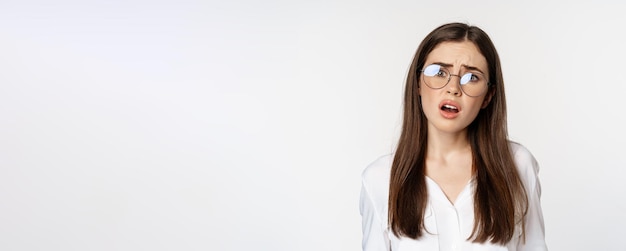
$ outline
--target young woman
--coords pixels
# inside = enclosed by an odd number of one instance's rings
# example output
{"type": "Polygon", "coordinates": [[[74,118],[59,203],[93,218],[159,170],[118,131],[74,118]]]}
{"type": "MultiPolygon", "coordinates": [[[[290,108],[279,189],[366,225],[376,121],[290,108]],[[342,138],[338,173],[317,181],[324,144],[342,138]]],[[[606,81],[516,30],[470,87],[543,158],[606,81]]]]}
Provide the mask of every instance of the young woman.
{"type": "Polygon", "coordinates": [[[477,27],[459,23],[441,25],[425,37],[419,46],[409,70],[405,92],[403,126],[396,153],[378,159],[363,171],[360,203],[363,235],[362,250],[547,250],[544,238],[544,227],[540,202],[540,185],[537,177],[538,165],[534,158],[525,147],[507,140],[505,91],[499,58],[495,48],[487,34],[477,27]]]}

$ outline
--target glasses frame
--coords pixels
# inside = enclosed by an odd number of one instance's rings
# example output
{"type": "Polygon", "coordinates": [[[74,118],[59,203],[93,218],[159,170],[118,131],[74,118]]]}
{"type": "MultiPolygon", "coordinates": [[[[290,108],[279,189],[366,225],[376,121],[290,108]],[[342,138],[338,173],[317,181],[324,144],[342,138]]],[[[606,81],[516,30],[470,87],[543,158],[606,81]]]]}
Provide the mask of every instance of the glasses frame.
{"type": "MultiPolygon", "coordinates": [[[[483,92],[482,92],[478,95],[471,95],[467,94],[465,90],[463,89],[463,85],[461,84],[461,80],[465,75],[469,73],[469,72],[462,75],[450,73],[444,66],[437,64],[429,64],[422,68],[423,69],[417,72],[421,74],[419,74],[426,86],[427,86],[432,89],[437,90],[442,89],[447,86],[450,82],[452,76],[455,76],[459,78],[459,79],[458,83],[459,87],[464,94],[470,97],[478,97],[488,92],[489,88],[491,85],[490,81],[486,81],[486,87],[483,92]],[[432,65],[436,65],[440,66],[440,70],[447,72],[448,76],[448,78],[446,84],[438,88],[431,87],[424,78],[424,69],[432,65]]],[[[484,77],[485,77],[483,73],[479,73],[484,77]]]]}

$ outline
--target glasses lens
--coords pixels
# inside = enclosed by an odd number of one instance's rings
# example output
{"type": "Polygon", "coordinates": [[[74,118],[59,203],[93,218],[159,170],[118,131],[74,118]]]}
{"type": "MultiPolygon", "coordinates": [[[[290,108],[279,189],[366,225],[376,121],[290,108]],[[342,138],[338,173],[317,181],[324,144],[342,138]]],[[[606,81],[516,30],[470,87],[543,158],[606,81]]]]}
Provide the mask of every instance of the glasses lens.
{"type": "Polygon", "coordinates": [[[470,96],[479,96],[483,94],[487,89],[487,82],[485,77],[481,73],[475,72],[468,72],[461,77],[460,82],[461,87],[464,93],[470,96]]]}
{"type": "Polygon", "coordinates": [[[439,65],[433,64],[429,65],[423,69],[423,78],[425,83],[430,87],[436,89],[441,88],[446,85],[449,79],[449,73],[439,65]]]}
{"type": "MultiPolygon", "coordinates": [[[[466,95],[471,96],[479,96],[485,93],[487,89],[488,85],[487,80],[483,74],[479,72],[467,72],[461,76],[455,75],[451,75],[460,77],[460,86],[462,90],[466,95]]],[[[422,69],[424,83],[431,88],[436,89],[440,89],[447,85],[450,80],[451,74],[444,68],[440,65],[435,64],[431,64],[422,69]]]]}

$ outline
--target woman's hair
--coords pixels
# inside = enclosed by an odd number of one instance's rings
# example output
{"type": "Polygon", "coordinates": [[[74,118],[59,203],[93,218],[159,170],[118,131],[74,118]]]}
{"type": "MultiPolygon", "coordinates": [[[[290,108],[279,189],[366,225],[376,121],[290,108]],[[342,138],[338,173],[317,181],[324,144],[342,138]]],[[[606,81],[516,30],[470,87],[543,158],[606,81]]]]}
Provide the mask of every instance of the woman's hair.
{"type": "Polygon", "coordinates": [[[489,104],[481,110],[475,119],[467,128],[472,154],[472,171],[475,178],[474,210],[475,220],[471,237],[472,241],[483,243],[487,241],[504,244],[510,241],[514,235],[516,224],[521,224],[523,234],[524,230],[523,220],[527,211],[528,199],[514,162],[507,137],[505,92],[499,57],[494,45],[486,33],[477,27],[459,23],[451,23],[440,26],[427,35],[418,48],[410,67],[407,79],[404,100],[403,127],[391,169],[388,212],[390,226],[395,235],[417,239],[429,230],[424,228],[424,214],[428,199],[425,172],[425,161],[427,145],[427,119],[422,109],[419,94],[419,77],[427,56],[440,43],[449,41],[458,42],[469,41],[475,44],[486,59],[488,67],[489,90],[493,95],[489,104]]]}

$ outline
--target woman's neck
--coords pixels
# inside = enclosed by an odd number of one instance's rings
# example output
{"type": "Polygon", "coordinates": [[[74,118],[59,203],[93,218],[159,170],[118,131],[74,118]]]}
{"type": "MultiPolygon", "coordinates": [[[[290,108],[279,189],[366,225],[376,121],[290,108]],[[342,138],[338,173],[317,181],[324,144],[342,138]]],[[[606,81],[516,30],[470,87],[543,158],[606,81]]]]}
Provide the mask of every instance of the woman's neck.
{"type": "Polygon", "coordinates": [[[467,129],[459,132],[453,133],[449,133],[433,131],[429,131],[428,135],[427,154],[428,158],[444,158],[449,155],[455,153],[464,152],[470,149],[470,144],[467,137],[467,129]]]}

